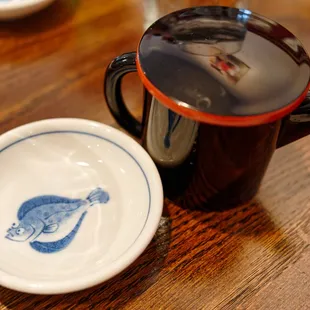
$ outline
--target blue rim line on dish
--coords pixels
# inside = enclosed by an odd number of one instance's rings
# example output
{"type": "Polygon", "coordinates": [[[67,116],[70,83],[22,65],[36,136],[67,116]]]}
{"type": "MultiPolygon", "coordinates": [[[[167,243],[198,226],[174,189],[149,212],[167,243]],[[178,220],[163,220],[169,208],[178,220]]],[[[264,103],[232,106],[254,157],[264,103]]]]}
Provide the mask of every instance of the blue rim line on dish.
{"type": "MultiPolygon", "coordinates": [[[[115,142],[107,138],[91,133],[81,131],[67,130],[59,130],[57,131],[49,131],[31,135],[17,140],[6,146],[1,149],[0,150],[0,154],[2,153],[11,147],[17,144],[25,141],[29,139],[45,135],[56,134],[67,134],[65,133],[73,134],[77,134],[89,136],[97,138],[108,142],[114,145],[123,151],[131,157],[138,166],[140,169],[145,179],[147,186],[148,190],[149,198],[148,210],[146,218],[142,228],[140,232],[134,241],[120,256],[124,255],[133,245],[137,240],[140,236],[144,229],[149,217],[151,206],[151,194],[149,182],[145,172],[144,171],[142,167],[136,158],[127,150],[126,149],[115,142]]],[[[117,257],[114,261],[118,259],[117,257]]]]}

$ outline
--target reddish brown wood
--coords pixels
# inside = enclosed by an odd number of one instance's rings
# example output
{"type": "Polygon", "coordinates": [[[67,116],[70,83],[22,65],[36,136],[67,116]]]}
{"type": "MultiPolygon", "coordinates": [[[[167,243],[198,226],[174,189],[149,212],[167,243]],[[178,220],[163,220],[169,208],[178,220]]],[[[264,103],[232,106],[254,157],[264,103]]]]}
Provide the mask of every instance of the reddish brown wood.
{"type": "MultiPolygon", "coordinates": [[[[221,212],[205,212],[183,209],[166,201],[166,211],[154,240],[140,258],[124,272],[107,282],[84,291],[59,296],[39,296],[19,293],[0,287],[0,309],[214,309],[310,309],[309,295],[310,287],[309,258],[310,232],[310,139],[308,137],[277,150],[256,200],[249,204],[221,212]]],[[[134,50],[143,31],[143,0],[116,0],[112,1],[92,0],[59,0],[42,12],[20,21],[0,23],[0,133],[27,122],[53,117],[81,117],[115,125],[106,107],[102,93],[102,83],[105,69],[111,59],[120,53],[134,50]]],[[[251,9],[280,21],[297,35],[310,51],[310,5],[307,0],[277,0],[271,1],[249,0],[251,9]]],[[[141,114],[142,87],[137,77],[133,74],[125,79],[124,90],[129,107],[138,118],[141,114]]],[[[302,136],[309,131],[308,125],[296,131],[302,136]]]]}

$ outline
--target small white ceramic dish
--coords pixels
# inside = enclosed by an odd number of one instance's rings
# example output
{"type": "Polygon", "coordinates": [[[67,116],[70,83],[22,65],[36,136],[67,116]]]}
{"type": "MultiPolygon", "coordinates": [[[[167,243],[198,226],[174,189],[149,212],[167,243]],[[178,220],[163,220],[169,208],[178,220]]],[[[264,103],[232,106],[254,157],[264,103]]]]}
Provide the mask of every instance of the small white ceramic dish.
{"type": "Polygon", "coordinates": [[[50,119],[24,125],[0,136],[0,164],[1,168],[0,187],[0,285],[19,291],[40,294],[54,294],[72,292],[96,285],[112,277],[127,267],[143,252],[156,232],[162,212],[163,202],[163,193],[161,181],[157,169],[150,157],[138,143],[123,133],[106,125],[91,121],[79,119],[50,119]]]}
{"type": "Polygon", "coordinates": [[[51,4],[51,3],[55,1],[56,0],[0,0],[0,20],[7,20],[21,18],[37,12],[51,4]]]}

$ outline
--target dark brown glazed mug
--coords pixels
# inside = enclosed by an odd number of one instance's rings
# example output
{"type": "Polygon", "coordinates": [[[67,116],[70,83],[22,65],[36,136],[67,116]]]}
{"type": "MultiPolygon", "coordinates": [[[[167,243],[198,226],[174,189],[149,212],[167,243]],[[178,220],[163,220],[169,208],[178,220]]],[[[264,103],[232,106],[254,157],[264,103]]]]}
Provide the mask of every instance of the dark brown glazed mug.
{"type": "Polygon", "coordinates": [[[174,12],[161,18],[147,29],[138,46],[137,53],[128,53],[115,58],[107,68],[104,85],[104,91],[107,104],[116,121],[131,134],[141,139],[141,143],[156,163],[161,176],[166,197],[181,201],[186,207],[211,208],[225,208],[249,201],[257,192],[267,167],[279,141],[279,136],[285,134],[286,122],[305,122],[309,120],[310,110],[309,89],[310,67],[309,57],[296,37],[286,29],[277,23],[247,10],[216,6],[218,7],[195,7],[174,12]],[[121,80],[124,75],[137,70],[145,88],[143,120],[140,124],[127,109],[121,94],[121,80]]]}

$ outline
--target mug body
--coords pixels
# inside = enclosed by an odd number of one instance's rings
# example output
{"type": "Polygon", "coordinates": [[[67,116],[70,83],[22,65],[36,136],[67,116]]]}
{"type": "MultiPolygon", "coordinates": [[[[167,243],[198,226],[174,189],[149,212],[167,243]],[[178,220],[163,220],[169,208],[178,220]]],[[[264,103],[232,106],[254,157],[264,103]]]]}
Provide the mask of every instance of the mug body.
{"type": "Polygon", "coordinates": [[[166,197],[179,200],[179,204],[191,207],[210,209],[214,207],[218,209],[233,206],[250,200],[257,192],[273,153],[279,143],[278,136],[288,134],[281,124],[288,119],[309,120],[302,115],[310,113],[310,99],[306,98],[310,83],[310,58],[296,37],[282,26],[275,22],[247,10],[225,7],[195,7],[173,12],[159,19],[146,30],[138,45],[137,52],[126,53],[114,59],[106,70],[104,86],[105,98],[111,113],[119,124],[130,133],[140,139],[142,144],[156,164],[161,176],[166,197]],[[145,89],[143,122],[139,122],[131,115],[127,108],[121,92],[121,80],[127,73],[137,71],[145,89]]]}
{"type": "Polygon", "coordinates": [[[146,90],[145,91],[142,144],[156,164],[162,179],[166,197],[173,200],[177,200],[185,206],[191,208],[195,207],[208,209],[213,208],[223,208],[233,206],[248,201],[254,197],[258,190],[266,169],[275,150],[281,124],[281,119],[270,123],[247,127],[235,127],[214,125],[198,122],[180,115],[174,112],[161,103],[146,90]]]}

